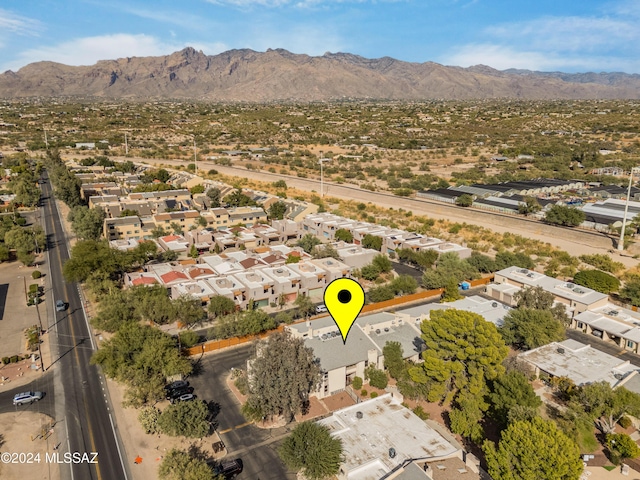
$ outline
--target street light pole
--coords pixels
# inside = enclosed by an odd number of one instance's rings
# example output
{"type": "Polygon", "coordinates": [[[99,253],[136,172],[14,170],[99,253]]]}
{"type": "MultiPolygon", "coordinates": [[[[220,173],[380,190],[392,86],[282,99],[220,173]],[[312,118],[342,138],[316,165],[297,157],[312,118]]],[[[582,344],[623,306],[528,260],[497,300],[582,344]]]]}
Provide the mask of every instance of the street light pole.
{"type": "Polygon", "coordinates": [[[626,227],[626,220],[629,204],[630,199],[631,189],[633,178],[634,168],[631,168],[629,176],[629,181],[627,195],[622,223],[622,229],[621,227],[620,237],[618,242],[617,249],[620,252],[624,251],[624,238],[626,227]]]}
{"type": "Polygon", "coordinates": [[[320,158],[319,160],[321,171],[321,193],[320,197],[323,198],[324,196],[323,168],[323,165],[325,161],[329,161],[331,159],[327,158],[320,158]]]}

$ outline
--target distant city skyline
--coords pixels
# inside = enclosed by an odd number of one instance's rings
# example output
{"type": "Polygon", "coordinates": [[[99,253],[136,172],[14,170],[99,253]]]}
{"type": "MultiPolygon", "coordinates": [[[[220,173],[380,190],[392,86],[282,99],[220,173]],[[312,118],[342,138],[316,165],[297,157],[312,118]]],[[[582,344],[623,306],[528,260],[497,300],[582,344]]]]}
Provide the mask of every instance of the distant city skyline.
{"type": "Polygon", "coordinates": [[[0,72],[18,69],[32,62],[53,61],[71,65],[91,65],[98,61],[125,57],[166,55],[189,45],[211,56],[231,49],[248,48],[259,51],[278,48],[312,56],[345,51],[371,59],[386,56],[410,62],[432,62],[463,67],[482,64],[501,70],[512,68],[544,71],[640,73],[640,2],[633,0],[584,0],[580,2],[540,0],[536,2],[516,2],[504,0],[186,0],[179,2],[164,0],[66,0],[6,0],[0,8],[0,72]]]}

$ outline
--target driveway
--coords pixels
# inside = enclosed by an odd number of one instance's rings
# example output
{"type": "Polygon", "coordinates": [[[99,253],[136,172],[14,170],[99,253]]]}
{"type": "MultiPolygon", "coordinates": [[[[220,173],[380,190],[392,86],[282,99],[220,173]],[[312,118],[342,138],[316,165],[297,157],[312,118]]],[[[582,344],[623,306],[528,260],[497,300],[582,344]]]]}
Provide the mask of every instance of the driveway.
{"type": "Polygon", "coordinates": [[[201,399],[210,402],[215,402],[220,409],[216,419],[218,426],[217,430],[228,451],[227,459],[242,458],[244,465],[243,473],[238,476],[238,480],[275,480],[296,479],[295,474],[287,470],[278,457],[277,448],[292,427],[266,429],[258,428],[245,420],[240,411],[241,406],[226,384],[226,380],[233,368],[245,368],[251,353],[251,345],[244,345],[239,347],[228,349],[201,357],[198,367],[199,373],[189,378],[190,383],[195,389],[194,393],[201,399]]]}

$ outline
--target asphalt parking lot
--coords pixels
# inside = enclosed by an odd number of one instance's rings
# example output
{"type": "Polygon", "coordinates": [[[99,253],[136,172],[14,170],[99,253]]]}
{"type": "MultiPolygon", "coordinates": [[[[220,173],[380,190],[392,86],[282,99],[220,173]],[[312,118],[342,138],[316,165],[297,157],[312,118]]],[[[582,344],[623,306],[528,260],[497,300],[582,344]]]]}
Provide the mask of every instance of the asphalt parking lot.
{"type": "Polygon", "coordinates": [[[225,350],[204,356],[199,361],[199,373],[189,378],[190,384],[194,387],[197,398],[210,402],[215,402],[219,407],[219,412],[215,419],[218,424],[217,430],[228,451],[227,459],[241,458],[244,465],[243,472],[237,476],[238,480],[273,480],[296,479],[295,473],[288,471],[278,457],[277,447],[293,426],[269,429],[263,429],[247,423],[240,411],[241,406],[226,384],[226,379],[233,368],[246,368],[246,361],[250,356],[251,345],[244,345],[240,347],[225,350]]]}

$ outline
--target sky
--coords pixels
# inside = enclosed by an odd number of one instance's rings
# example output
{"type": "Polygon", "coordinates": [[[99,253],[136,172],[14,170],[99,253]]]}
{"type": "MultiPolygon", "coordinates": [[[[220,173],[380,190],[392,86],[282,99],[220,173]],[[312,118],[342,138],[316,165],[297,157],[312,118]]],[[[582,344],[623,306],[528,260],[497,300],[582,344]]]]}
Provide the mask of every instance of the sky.
{"type": "Polygon", "coordinates": [[[542,71],[640,73],[640,0],[350,0],[4,0],[0,5],[0,72],[18,69],[30,63],[45,60],[72,65],[90,65],[99,60],[138,56],[166,55],[190,45],[210,56],[232,49],[248,48],[258,51],[281,48],[297,53],[317,56],[329,52],[347,52],[369,58],[391,57],[410,62],[432,62],[463,67],[482,64],[501,70],[512,68],[542,71]]]}

